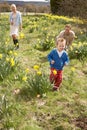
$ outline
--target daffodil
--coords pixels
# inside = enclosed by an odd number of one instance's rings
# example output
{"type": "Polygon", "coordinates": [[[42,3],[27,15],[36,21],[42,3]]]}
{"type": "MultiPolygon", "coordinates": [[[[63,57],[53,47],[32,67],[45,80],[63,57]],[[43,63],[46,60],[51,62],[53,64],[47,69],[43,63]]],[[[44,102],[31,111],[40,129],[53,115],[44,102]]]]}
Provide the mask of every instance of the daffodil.
{"type": "Polygon", "coordinates": [[[6,61],[9,62],[11,60],[7,57],[6,56],[6,61]]]}
{"type": "Polygon", "coordinates": [[[53,70],[53,74],[56,75],[57,73],[57,71],[55,70],[53,70]]]}
{"type": "Polygon", "coordinates": [[[73,49],[73,47],[71,45],[70,48],[71,52],[73,49]]]}
{"type": "Polygon", "coordinates": [[[7,41],[8,42],[11,40],[8,38],[7,41]]]}
{"type": "Polygon", "coordinates": [[[0,59],[2,59],[2,54],[0,54],[0,59]]]}
{"type": "Polygon", "coordinates": [[[37,71],[37,74],[40,75],[43,73],[41,71],[37,71]]]}
{"type": "Polygon", "coordinates": [[[40,42],[40,39],[37,39],[38,42],[40,42]]]}
{"type": "Polygon", "coordinates": [[[5,42],[6,46],[8,43],[9,42],[5,42]]]}
{"type": "Polygon", "coordinates": [[[14,52],[14,56],[17,56],[17,54],[18,53],[14,52]]]}
{"type": "Polygon", "coordinates": [[[27,74],[29,71],[29,69],[27,67],[25,71],[27,74]]]}
{"type": "Polygon", "coordinates": [[[81,47],[82,45],[81,41],[80,43],[79,41],[78,47],[81,47]]]}
{"type": "Polygon", "coordinates": [[[9,53],[10,54],[14,53],[10,50],[9,53]]]}
{"type": "Polygon", "coordinates": [[[24,37],[24,33],[20,33],[20,38],[23,39],[24,37]]]}
{"type": "Polygon", "coordinates": [[[25,76],[21,79],[26,82],[27,80],[27,76],[25,76]]]}
{"type": "Polygon", "coordinates": [[[11,58],[10,62],[12,67],[13,66],[15,65],[15,62],[13,58],[11,58]]]}
{"type": "Polygon", "coordinates": [[[82,34],[83,34],[82,30],[81,33],[82,34]]]}
{"type": "Polygon", "coordinates": [[[71,69],[72,72],[75,72],[75,68],[73,66],[71,69]]]}
{"type": "Polygon", "coordinates": [[[83,45],[87,45],[87,42],[84,42],[83,45]]]}
{"type": "Polygon", "coordinates": [[[76,53],[78,53],[77,49],[75,52],[76,53]]]}
{"type": "Polygon", "coordinates": [[[72,46],[75,47],[78,45],[75,43],[73,43],[72,46]]]}
{"type": "Polygon", "coordinates": [[[38,65],[34,65],[34,69],[37,70],[39,69],[39,66],[38,65]]]}

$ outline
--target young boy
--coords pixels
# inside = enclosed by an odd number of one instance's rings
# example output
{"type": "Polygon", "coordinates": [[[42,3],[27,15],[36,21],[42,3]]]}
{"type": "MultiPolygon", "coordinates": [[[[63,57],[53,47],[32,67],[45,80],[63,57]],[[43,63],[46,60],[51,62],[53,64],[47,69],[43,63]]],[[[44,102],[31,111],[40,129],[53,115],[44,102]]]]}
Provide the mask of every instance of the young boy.
{"type": "Polygon", "coordinates": [[[51,68],[50,79],[51,83],[53,83],[54,84],[53,89],[54,91],[58,90],[62,81],[62,73],[63,67],[69,63],[69,58],[67,52],[64,50],[66,45],[66,40],[63,38],[58,38],[56,42],[56,48],[51,51],[48,55],[48,60],[50,63],[50,70],[51,68]]]}

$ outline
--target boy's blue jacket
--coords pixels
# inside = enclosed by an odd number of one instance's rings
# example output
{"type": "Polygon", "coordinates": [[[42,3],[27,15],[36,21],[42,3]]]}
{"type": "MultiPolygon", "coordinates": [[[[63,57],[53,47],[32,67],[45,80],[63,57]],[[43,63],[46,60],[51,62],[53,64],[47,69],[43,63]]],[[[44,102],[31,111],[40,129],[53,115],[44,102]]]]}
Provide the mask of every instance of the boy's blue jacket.
{"type": "Polygon", "coordinates": [[[64,65],[69,63],[69,59],[68,55],[66,51],[65,50],[60,58],[57,51],[57,49],[53,49],[48,55],[48,60],[50,63],[50,67],[55,69],[58,70],[62,70],[64,66],[64,65]],[[53,60],[56,62],[53,64],[51,64],[52,59],[53,60]]]}

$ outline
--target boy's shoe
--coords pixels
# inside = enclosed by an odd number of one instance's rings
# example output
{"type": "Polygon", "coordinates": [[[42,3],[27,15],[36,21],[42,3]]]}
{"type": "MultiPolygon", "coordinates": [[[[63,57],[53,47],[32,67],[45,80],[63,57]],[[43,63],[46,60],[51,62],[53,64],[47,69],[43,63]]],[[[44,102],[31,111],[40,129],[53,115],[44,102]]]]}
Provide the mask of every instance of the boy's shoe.
{"type": "Polygon", "coordinates": [[[53,88],[53,91],[57,91],[58,89],[55,85],[53,88]]]}

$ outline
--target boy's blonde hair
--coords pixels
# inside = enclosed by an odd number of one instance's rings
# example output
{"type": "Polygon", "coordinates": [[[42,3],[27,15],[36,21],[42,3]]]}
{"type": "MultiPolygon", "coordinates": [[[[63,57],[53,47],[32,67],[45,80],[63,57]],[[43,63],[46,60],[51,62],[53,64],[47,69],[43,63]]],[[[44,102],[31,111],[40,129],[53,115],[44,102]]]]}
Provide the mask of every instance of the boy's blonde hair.
{"type": "Polygon", "coordinates": [[[66,40],[63,38],[59,38],[56,40],[56,44],[57,46],[59,42],[64,43],[66,44],[66,40]]]}

